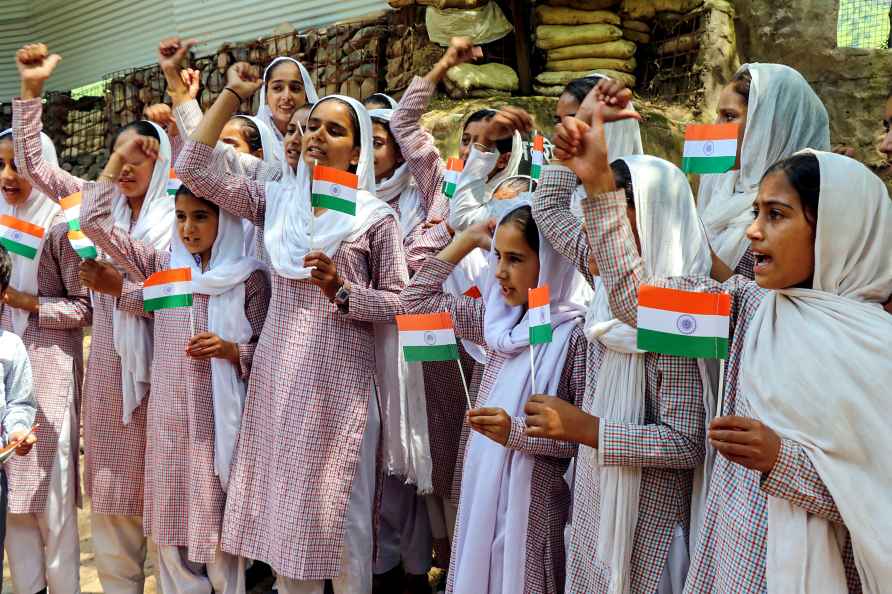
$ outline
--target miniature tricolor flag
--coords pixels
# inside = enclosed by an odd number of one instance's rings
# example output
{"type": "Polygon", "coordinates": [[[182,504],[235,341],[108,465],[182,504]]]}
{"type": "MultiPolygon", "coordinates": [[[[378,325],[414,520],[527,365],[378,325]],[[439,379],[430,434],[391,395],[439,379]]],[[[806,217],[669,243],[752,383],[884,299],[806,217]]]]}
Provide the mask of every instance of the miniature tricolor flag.
{"type": "Polygon", "coordinates": [[[443,187],[443,194],[448,198],[452,198],[454,195],[457,188],[457,184],[461,173],[463,171],[464,163],[462,159],[452,157],[447,160],[447,166],[444,174],[443,187]]]}
{"type": "Polygon", "coordinates": [[[150,312],[162,309],[192,306],[193,300],[193,290],[190,268],[175,268],[157,272],[146,279],[143,284],[144,311],[150,312]]]}
{"type": "Polygon", "coordinates": [[[471,298],[478,299],[482,297],[482,294],[478,286],[472,284],[463,294],[463,295],[471,298]]]}
{"type": "Polygon", "coordinates": [[[451,316],[447,311],[438,313],[409,315],[396,315],[396,321],[399,332],[399,339],[407,362],[458,360],[459,354],[451,316]]]}
{"type": "Polygon", "coordinates": [[[41,244],[45,232],[44,228],[8,215],[0,215],[0,242],[8,251],[29,259],[34,259],[41,244]]]}
{"type": "Polygon", "coordinates": [[[728,358],[728,342],[731,300],[727,293],[700,293],[643,285],[639,289],[637,347],[645,351],[695,358],[728,358]]]}
{"type": "Polygon", "coordinates": [[[60,199],[60,207],[62,208],[64,217],[68,224],[69,230],[76,231],[80,230],[79,220],[82,197],[82,193],[79,191],[60,199]]]}
{"type": "Polygon", "coordinates": [[[529,290],[528,299],[528,308],[529,340],[530,344],[539,344],[551,342],[552,338],[552,330],[550,314],[550,305],[549,288],[547,284],[540,287],[529,290]]]}
{"type": "Polygon", "coordinates": [[[705,174],[724,173],[732,169],[736,163],[737,147],[739,124],[732,123],[724,124],[691,124],[686,127],[683,151],[682,166],[683,171],[690,173],[705,174]]]}
{"type": "Polygon", "coordinates": [[[311,203],[314,208],[324,208],[341,212],[355,216],[356,212],[356,197],[358,185],[358,178],[355,174],[334,168],[316,165],[313,169],[313,175],[311,203]]]}
{"type": "Polygon", "coordinates": [[[536,134],[534,138],[533,143],[533,147],[531,151],[531,164],[530,177],[535,180],[539,180],[541,176],[543,165],[544,167],[544,136],[536,134]]]}
{"type": "Polygon", "coordinates": [[[177,178],[175,171],[172,166],[169,171],[169,176],[167,182],[167,194],[171,196],[175,196],[177,192],[182,185],[182,181],[177,178]]]}
{"type": "Polygon", "coordinates": [[[97,249],[90,239],[79,230],[69,230],[67,234],[70,243],[78,256],[85,260],[94,259],[98,257],[97,249]]]}

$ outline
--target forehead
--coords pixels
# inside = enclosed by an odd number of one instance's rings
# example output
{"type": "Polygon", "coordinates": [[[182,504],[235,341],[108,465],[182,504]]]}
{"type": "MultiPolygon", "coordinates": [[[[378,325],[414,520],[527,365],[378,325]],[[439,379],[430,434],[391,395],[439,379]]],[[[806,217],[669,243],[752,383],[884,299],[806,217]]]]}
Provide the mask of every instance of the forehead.
{"type": "Polygon", "coordinates": [[[474,136],[480,134],[484,131],[486,120],[479,120],[467,124],[464,129],[464,133],[474,136]]]}
{"type": "Polygon", "coordinates": [[[352,127],[351,126],[350,108],[339,100],[327,100],[318,104],[312,112],[310,119],[319,121],[336,123],[348,128],[352,127]]]}
{"type": "Polygon", "coordinates": [[[533,252],[527,243],[519,226],[515,223],[511,222],[507,222],[499,225],[495,234],[495,246],[498,251],[503,253],[507,252],[524,253],[533,252]]]}
{"type": "Polygon", "coordinates": [[[766,176],[759,185],[759,190],[755,202],[757,205],[765,202],[779,202],[795,208],[801,205],[799,196],[794,187],[791,185],[787,176],[783,171],[775,171],[766,176]]]}
{"type": "Polygon", "coordinates": [[[0,152],[5,153],[13,153],[13,146],[12,137],[8,136],[0,140],[0,152]]]}
{"type": "Polygon", "coordinates": [[[115,142],[115,147],[119,146],[124,143],[137,136],[138,132],[133,128],[129,128],[120,133],[117,138],[115,142]]]}
{"type": "Polygon", "coordinates": [[[570,114],[576,112],[579,106],[579,102],[573,94],[569,93],[563,93],[559,98],[556,108],[556,113],[561,116],[570,114]]]}
{"type": "Polygon", "coordinates": [[[302,81],[299,68],[295,63],[289,60],[283,60],[275,64],[275,65],[268,74],[268,79],[270,82],[277,81],[284,81],[288,82],[297,80],[302,81]]]}
{"type": "Polygon", "coordinates": [[[239,118],[234,118],[228,121],[221,132],[221,136],[240,135],[240,131],[243,125],[239,120],[239,118]]]}
{"type": "Polygon", "coordinates": [[[724,87],[720,93],[718,105],[720,109],[746,109],[746,104],[743,97],[734,90],[733,83],[730,83],[724,87]]]}
{"type": "Polygon", "coordinates": [[[373,132],[374,137],[389,137],[388,130],[386,125],[378,121],[372,120],[373,132]]]}
{"type": "Polygon", "coordinates": [[[189,212],[200,211],[206,211],[213,212],[209,205],[203,200],[189,194],[177,194],[175,206],[177,210],[189,212]]]}

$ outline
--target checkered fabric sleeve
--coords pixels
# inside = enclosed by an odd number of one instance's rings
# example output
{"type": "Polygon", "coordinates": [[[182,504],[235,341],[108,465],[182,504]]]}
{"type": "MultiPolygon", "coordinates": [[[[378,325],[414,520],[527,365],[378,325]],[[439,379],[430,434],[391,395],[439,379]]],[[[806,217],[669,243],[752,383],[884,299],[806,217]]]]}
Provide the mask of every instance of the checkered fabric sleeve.
{"type": "Polygon", "coordinates": [[[444,167],[432,136],[420,125],[420,118],[427,108],[430,100],[436,89],[436,85],[417,75],[405,92],[397,108],[393,113],[389,128],[406,159],[423,200],[428,207],[428,213],[436,196],[441,194],[444,167]]]}
{"type": "Polygon", "coordinates": [[[584,276],[590,285],[593,281],[588,265],[590,250],[582,224],[570,210],[571,197],[578,183],[576,176],[570,169],[557,165],[546,165],[534,196],[533,207],[533,215],[539,229],[558,252],[571,261],[584,276]]]}
{"type": "Polygon", "coordinates": [[[80,190],[85,181],[72,175],[63,169],[52,165],[43,159],[40,135],[42,128],[42,106],[40,97],[28,100],[14,99],[13,104],[13,141],[15,161],[20,173],[41,191],[52,199],[57,200],[80,190]]]}
{"type": "Polygon", "coordinates": [[[408,281],[408,270],[405,259],[400,228],[395,218],[387,215],[368,230],[369,252],[374,256],[368,261],[369,277],[365,283],[350,278],[351,286],[348,309],[345,316],[351,320],[369,322],[392,322],[395,316],[404,312],[399,294],[405,287],[408,281]]]}
{"type": "Polygon", "coordinates": [[[266,272],[257,269],[247,279],[245,285],[245,302],[244,306],[245,314],[252,328],[252,336],[249,342],[238,344],[239,360],[239,373],[242,379],[248,380],[255,350],[265,321],[271,297],[271,289],[270,280],[266,272]]]}
{"type": "Polygon", "coordinates": [[[47,243],[52,249],[47,251],[52,260],[58,278],[63,282],[65,295],[38,295],[38,323],[40,328],[64,330],[87,327],[92,323],[92,311],[87,290],[81,284],[79,274],[80,259],[67,238],[67,224],[63,221],[50,228],[47,243]]]}
{"type": "Polygon", "coordinates": [[[784,499],[810,513],[839,524],[844,523],[832,496],[802,447],[794,441],[787,439],[781,439],[781,447],[774,468],[768,473],[763,475],[761,490],[769,495],[784,499]]]}
{"type": "Polygon", "coordinates": [[[456,266],[432,256],[424,264],[400,296],[406,313],[427,313],[447,311],[451,314],[455,330],[457,336],[479,344],[486,344],[483,334],[484,306],[482,300],[464,296],[456,296],[444,293],[442,284],[456,266]]]}
{"type": "Polygon", "coordinates": [[[443,221],[427,230],[427,232],[417,237],[407,249],[406,257],[410,267],[416,272],[420,269],[426,259],[433,257],[448,245],[451,241],[452,237],[448,230],[447,222],[443,221]]]}

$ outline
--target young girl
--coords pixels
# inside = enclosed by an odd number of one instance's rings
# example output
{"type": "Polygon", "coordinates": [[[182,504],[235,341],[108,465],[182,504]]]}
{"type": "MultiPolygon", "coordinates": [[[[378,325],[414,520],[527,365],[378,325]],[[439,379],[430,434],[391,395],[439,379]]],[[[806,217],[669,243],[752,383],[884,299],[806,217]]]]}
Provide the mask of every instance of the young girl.
{"type": "Polygon", "coordinates": [[[289,57],[277,57],[264,70],[262,87],[259,98],[259,107],[256,113],[257,117],[269,126],[280,142],[284,142],[285,136],[289,135],[289,126],[298,110],[308,104],[315,104],[318,100],[316,90],[307,70],[299,61],[289,57]]]}
{"type": "Polygon", "coordinates": [[[879,591],[891,578],[888,567],[890,486],[887,473],[866,452],[888,449],[881,407],[892,373],[883,345],[892,331],[892,321],[880,306],[892,293],[892,206],[882,182],[861,165],[844,156],[808,150],[775,164],[766,172],[753,206],[754,221],[747,230],[755,260],[755,283],[737,275],[722,283],[699,276],[672,279],[644,278],[629,230],[617,223],[626,213],[611,180],[595,172],[603,159],[600,137],[602,104],[593,107],[592,127],[565,122],[556,140],[568,164],[585,183],[591,197],[584,205],[590,240],[611,299],[611,309],[625,322],[635,324],[636,290],[641,282],[685,289],[729,292],[732,298],[731,343],[720,416],[709,427],[710,443],[722,454],[714,468],[702,536],[692,560],[687,592],[769,591],[773,592],[842,591],[879,591]],[[858,366],[833,356],[830,349],[848,353],[858,366]],[[786,359],[797,363],[773,370],[786,359]]]}
{"type": "MultiPolygon", "coordinates": [[[[37,592],[48,587],[55,592],[78,592],[80,558],[76,509],[80,502],[78,467],[79,437],[79,408],[83,367],[82,328],[90,325],[92,313],[87,292],[81,285],[78,272],[80,260],[68,241],[67,228],[60,207],[19,174],[15,161],[11,130],[0,133],[0,179],[4,200],[0,205],[1,214],[41,228],[43,235],[35,254],[11,253],[13,265],[11,280],[4,296],[3,328],[21,337],[26,346],[34,376],[34,397],[37,403],[38,441],[35,455],[10,460],[5,466],[10,492],[7,521],[7,551],[14,589],[19,592],[37,592]]],[[[40,134],[43,160],[57,167],[55,148],[47,135],[40,134]]]]}
{"type": "MultiPolygon", "coordinates": [[[[263,264],[243,255],[242,222],[215,205],[193,196],[183,185],[176,194],[176,230],[171,251],[161,251],[132,239],[113,224],[112,208],[115,186],[110,181],[85,184],[81,218],[82,228],[97,246],[127,269],[132,276],[146,278],[154,273],[173,268],[189,268],[195,292],[193,306],[155,311],[152,387],[149,403],[147,430],[152,437],[147,444],[145,531],[158,546],[161,587],[165,593],[210,592],[237,594],[244,591],[244,560],[220,551],[220,534],[232,453],[242,416],[245,388],[257,339],[262,329],[270,294],[263,264]]],[[[114,152],[100,178],[115,180],[125,163],[135,164],[157,155],[158,145],[152,138],[137,136],[114,152]]]]}
{"type": "MultiPolygon", "coordinates": [[[[544,234],[590,280],[595,293],[586,318],[586,335],[589,341],[586,396],[580,411],[551,398],[535,397],[527,407],[529,425],[537,425],[541,409],[562,411],[562,417],[586,419],[592,430],[574,434],[551,434],[547,436],[581,444],[575,472],[573,518],[568,555],[567,592],[681,592],[687,569],[693,469],[703,461],[705,445],[704,375],[695,360],[638,351],[634,330],[616,319],[599,278],[589,273],[590,252],[583,226],[569,208],[578,180],[572,171],[558,165],[545,168],[533,213],[544,234]]],[[[675,166],[654,156],[634,155],[611,162],[612,174],[625,192],[628,221],[647,268],[669,276],[710,272],[711,260],[708,245],[697,216],[692,194],[684,174],[675,166]]]]}
{"type": "Polygon", "coordinates": [[[336,593],[371,589],[372,539],[372,503],[378,430],[377,405],[372,398],[375,360],[372,323],[392,320],[401,310],[398,294],[408,280],[400,230],[393,211],[370,193],[375,187],[371,122],[365,109],[355,100],[339,96],[328,97],[314,105],[303,140],[302,160],[288,171],[288,184],[260,183],[226,173],[211,162],[212,147],[233,110],[262,84],[246,63],[231,70],[227,89],[206,113],[194,137],[185,147],[175,167],[183,182],[198,195],[265,228],[264,243],[272,264],[272,295],[268,317],[260,338],[248,389],[244,419],[236,448],[224,521],[223,549],[231,554],[265,561],[279,573],[279,592],[322,592],[325,579],[332,579],[336,593]],[[310,206],[312,164],[355,171],[359,179],[356,217],[310,206]]]}
{"type": "Polygon", "coordinates": [[[384,93],[375,93],[365,98],[362,102],[363,106],[369,111],[382,109],[387,110],[396,110],[399,104],[395,99],[384,93]]]}
{"type": "Polygon", "coordinates": [[[830,150],[828,117],[823,104],[799,72],[783,64],[744,64],[720,94],[716,123],[739,123],[738,152],[739,168],[726,173],[702,176],[698,196],[698,210],[706,228],[712,249],[723,262],[738,273],[753,279],[753,261],[745,231],[750,223],[750,209],[763,174],[771,164],[804,148],[830,150]]]}
{"type": "Polygon", "coordinates": [[[466,454],[457,525],[447,591],[461,593],[562,592],[564,569],[563,527],[567,519],[570,495],[562,476],[576,447],[549,440],[527,439],[523,434],[522,406],[535,391],[550,390],[564,400],[579,402],[583,393],[585,341],[580,324],[583,310],[570,301],[576,278],[573,269],[537,231],[528,203],[508,212],[497,226],[489,262],[491,273],[480,299],[444,294],[442,283],[462,258],[478,247],[488,249],[490,241],[487,225],[478,225],[460,234],[437,257],[428,259],[401,296],[408,312],[450,311],[457,336],[487,345],[487,362],[475,409],[467,417],[475,432],[470,438],[466,454]],[[528,290],[548,284],[550,292],[550,313],[554,336],[551,342],[534,346],[536,383],[532,383],[529,336],[528,290]]]}
{"type": "MultiPolygon", "coordinates": [[[[141,403],[148,393],[151,364],[151,329],[143,307],[139,279],[128,279],[109,263],[90,260],[81,264],[81,283],[93,290],[93,333],[84,386],[83,418],[86,464],[84,476],[86,493],[91,498],[91,524],[98,573],[104,588],[110,591],[135,591],[142,588],[147,545],[142,526],[146,407],[141,403]]],[[[114,210],[116,225],[130,232],[132,237],[161,250],[167,249],[173,224],[173,205],[166,193],[170,167],[170,149],[166,134],[156,125],[141,120],[121,130],[114,144],[120,146],[136,135],[152,135],[162,145],[157,159],[147,159],[138,166],[126,165],[118,179],[114,210]]],[[[14,102],[13,135],[16,162],[24,176],[53,201],[79,191],[85,182],[46,162],[40,154],[41,91],[60,57],[48,56],[45,45],[26,46],[16,56],[22,80],[22,98],[14,102]]]]}

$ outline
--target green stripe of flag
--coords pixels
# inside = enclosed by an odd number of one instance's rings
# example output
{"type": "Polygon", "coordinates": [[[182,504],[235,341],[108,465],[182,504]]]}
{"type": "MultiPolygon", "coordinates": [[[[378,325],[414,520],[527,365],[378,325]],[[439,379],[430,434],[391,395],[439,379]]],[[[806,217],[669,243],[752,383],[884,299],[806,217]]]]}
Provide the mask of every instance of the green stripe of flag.
{"type": "Polygon", "coordinates": [[[686,336],[649,330],[639,328],[637,332],[637,345],[640,350],[685,357],[711,359],[728,359],[728,339],[719,337],[706,337],[686,336]]]}
{"type": "Polygon", "coordinates": [[[552,328],[550,324],[543,325],[535,326],[530,327],[530,344],[538,344],[547,343],[552,341],[552,328]]]}
{"type": "Polygon", "coordinates": [[[37,253],[37,249],[14,241],[4,237],[0,237],[0,242],[8,251],[30,259],[34,259],[37,253]]]}
{"type": "Polygon", "coordinates": [[[531,178],[537,180],[541,177],[542,165],[533,164],[531,165],[530,176],[531,178]]]}
{"type": "Polygon", "coordinates": [[[183,307],[191,306],[193,302],[193,297],[191,293],[189,294],[183,294],[166,296],[144,301],[144,311],[151,312],[160,309],[183,307]]]}
{"type": "Polygon", "coordinates": [[[443,187],[443,194],[448,198],[452,198],[456,190],[457,183],[448,182],[444,182],[443,187]]]}
{"type": "Polygon", "coordinates": [[[440,361],[457,360],[459,357],[457,344],[453,343],[452,344],[429,346],[403,346],[404,355],[407,362],[428,361],[440,361]]]}
{"type": "Polygon", "coordinates": [[[736,156],[723,156],[719,157],[683,157],[682,162],[682,170],[687,173],[702,174],[724,173],[732,169],[736,162],[736,156]]]}
{"type": "Polygon", "coordinates": [[[342,199],[332,196],[324,194],[313,193],[311,196],[311,203],[314,208],[323,208],[341,212],[355,216],[356,212],[356,203],[352,201],[342,199]]]}
{"type": "Polygon", "coordinates": [[[68,227],[70,231],[78,231],[82,230],[80,228],[79,219],[68,220],[68,227]]]}
{"type": "Polygon", "coordinates": [[[95,246],[92,245],[80,248],[76,248],[75,250],[79,257],[86,260],[93,259],[97,259],[98,253],[95,246]]]}

